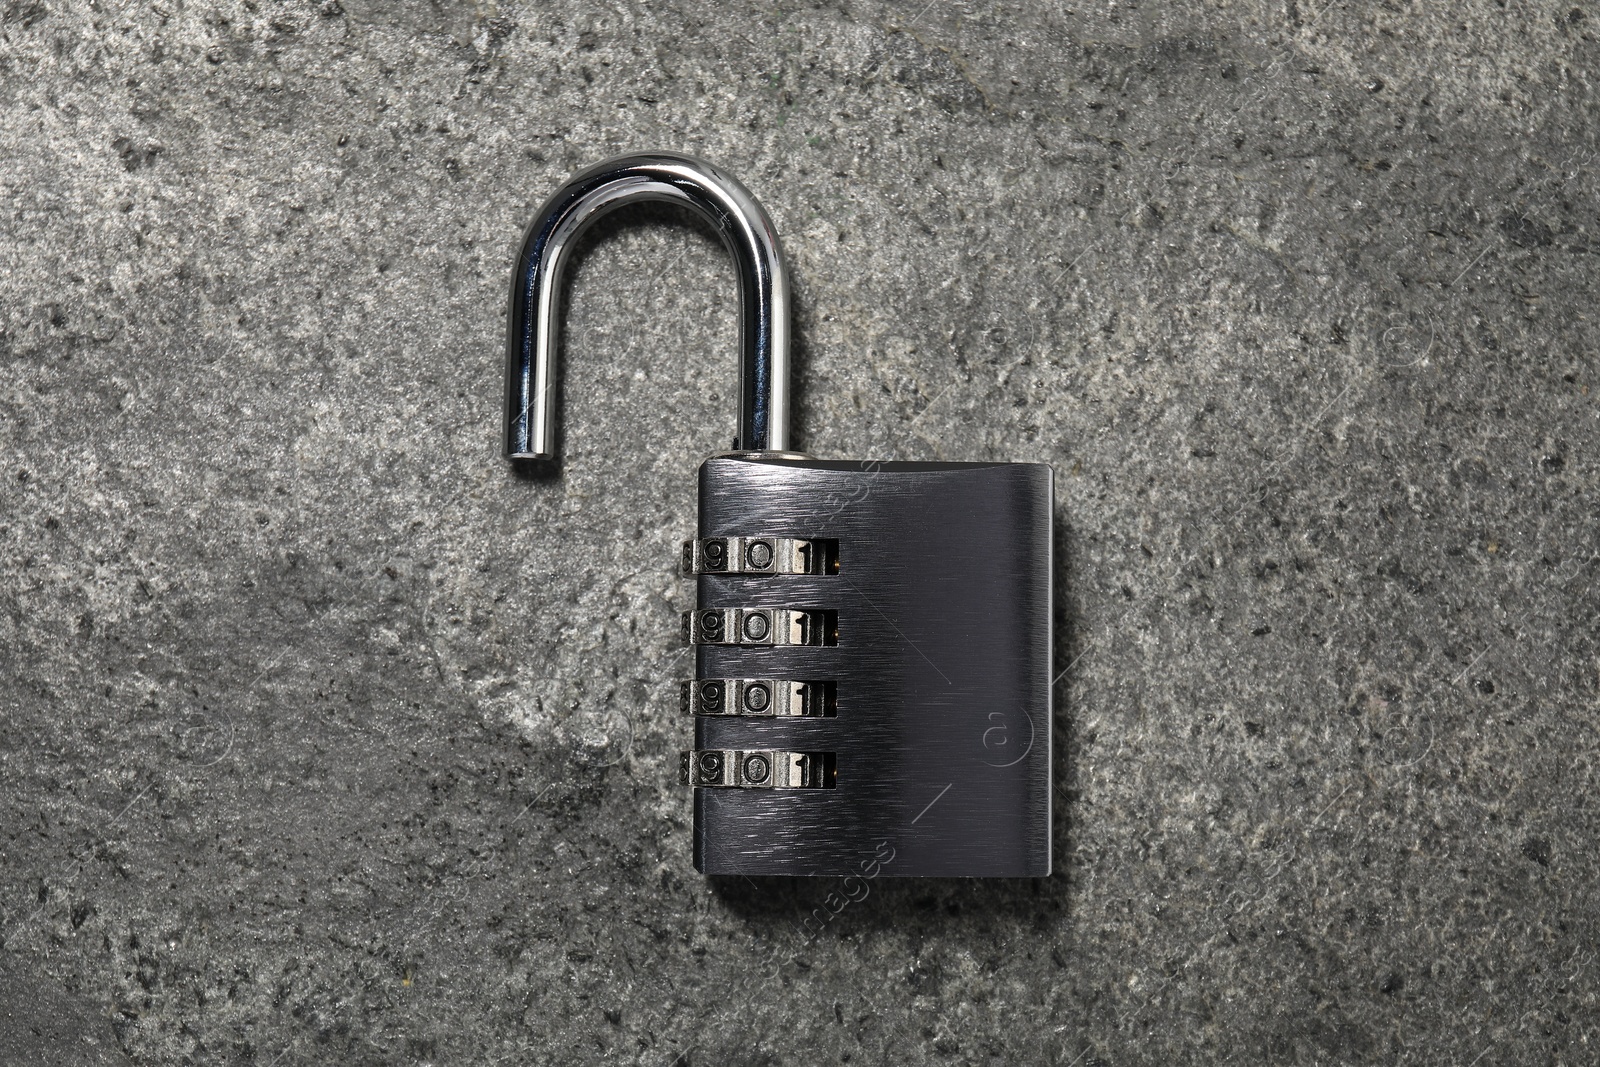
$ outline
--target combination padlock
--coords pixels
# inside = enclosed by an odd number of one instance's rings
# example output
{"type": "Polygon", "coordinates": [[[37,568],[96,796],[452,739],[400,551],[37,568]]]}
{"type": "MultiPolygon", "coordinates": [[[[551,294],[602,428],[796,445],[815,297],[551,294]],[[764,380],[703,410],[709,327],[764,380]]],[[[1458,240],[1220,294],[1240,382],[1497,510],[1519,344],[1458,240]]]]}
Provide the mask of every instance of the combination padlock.
{"type": "Polygon", "coordinates": [[[895,876],[1045,876],[1051,872],[1052,471],[1045,464],[828,461],[789,451],[789,284],[781,250],[769,217],[742,184],[703,162],[675,154],[618,157],[577,174],[548,201],[525,235],[514,274],[509,309],[506,450],[513,459],[553,459],[553,363],[563,262],[585,228],[608,210],[642,200],[668,201],[691,209],[715,226],[736,262],[741,304],[740,424],[733,451],[706,459],[699,469],[699,530],[683,547],[681,568],[697,582],[695,608],[684,616],[683,633],[695,652],[695,677],[681,683],[681,706],[694,725],[694,747],[681,755],[680,781],[692,787],[694,866],[707,875],[842,876],[869,870],[895,876]]]}

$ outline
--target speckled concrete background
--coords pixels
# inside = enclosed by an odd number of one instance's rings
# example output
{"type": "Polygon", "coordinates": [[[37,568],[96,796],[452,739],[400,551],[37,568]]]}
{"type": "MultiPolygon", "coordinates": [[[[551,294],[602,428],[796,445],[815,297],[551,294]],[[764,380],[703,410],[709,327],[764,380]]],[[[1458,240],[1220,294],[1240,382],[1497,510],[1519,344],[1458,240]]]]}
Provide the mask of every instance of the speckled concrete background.
{"type": "Polygon", "coordinates": [[[1592,1063],[1600,1058],[1600,593],[1597,277],[1599,8],[1590,3],[903,4],[770,5],[0,1],[0,674],[0,1048],[9,1063],[225,1064],[1592,1063]],[[609,153],[650,147],[695,152],[740,174],[778,222],[797,281],[799,443],[820,456],[1046,460],[1058,471],[1060,565],[1057,876],[1039,883],[877,882],[812,939],[801,924],[833,887],[813,883],[709,884],[689,864],[688,796],[675,785],[677,618],[691,591],[673,575],[676,540],[692,527],[694,465],[732,435],[733,273],[712,235],[649,209],[606,224],[576,267],[566,339],[564,474],[520,478],[497,456],[503,292],[520,229],[557,181],[609,153]]]}

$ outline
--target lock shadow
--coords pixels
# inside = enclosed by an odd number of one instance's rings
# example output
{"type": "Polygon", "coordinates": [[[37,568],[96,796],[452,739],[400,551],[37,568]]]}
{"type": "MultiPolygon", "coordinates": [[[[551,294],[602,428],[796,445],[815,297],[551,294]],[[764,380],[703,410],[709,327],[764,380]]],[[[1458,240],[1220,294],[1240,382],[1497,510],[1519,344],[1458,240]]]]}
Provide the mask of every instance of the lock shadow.
{"type": "Polygon", "coordinates": [[[561,467],[559,459],[536,459],[514,458],[509,461],[512,474],[517,481],[541,484],[548,484],[559,480],[561,476],[561,467]]]}
{"type": "Polygon", "coordinates": [[[941,938],[960,937],[961,926],[950,927],[949,918],[968,913],[984,918],[968,927],[974,950],[993,940],[995,921],[1011,923],[1015,931],[1049,934],[1072,916],[1076,876],[1070,854],[1071,829],[1078,801],[1077,739],[1072,712],[1073,669],[1083,656],[1085,643],[1072,624],[1079,604],[1071,581],[1072,529],[1059,505],[1054,516],[1053,692],[1055,697],[1052,730],[1052,875],[1034,879],[898,878],[887,872],[873,879],[843,876],[828,878],[713,876],[707,879],[714,894],[731,910],[750,921],[769,924],[777,953],[797,954],[803,947],[832,937],[835,932],[878,933],[893,931],[920,937],[920,923],[937,924],[941,938]],[[795,928],[785,932],[786,920],[795,928]]]}
{"type": "Polygon", "coordinates": [[[812,351],[808,341],[812,305],[809,289],[804,278],[790,274],[790,447],[803,452],[809,451],[807,428],[810,422],[810,407],[806,402],[806,393],[800,386],[807,378],[807,373],[812,361],[812,351]]]}
{"type": "Polygon", "coordinates": [[[1058,491],[1053,519],[1054,538],[1052,632],[1054,646],[1052,684],[1052,845],[1053,867],[1052,882],[1058,883],[1064,899],[1070,889],[1070,831],[1079,794],[1077,768],[1079,764],[1073,715],[1075,670],[1086,652],[1084,636],[1073,624],[1079,615],[1077,593],[1072,581],[1073,531],[1058,491]]]}

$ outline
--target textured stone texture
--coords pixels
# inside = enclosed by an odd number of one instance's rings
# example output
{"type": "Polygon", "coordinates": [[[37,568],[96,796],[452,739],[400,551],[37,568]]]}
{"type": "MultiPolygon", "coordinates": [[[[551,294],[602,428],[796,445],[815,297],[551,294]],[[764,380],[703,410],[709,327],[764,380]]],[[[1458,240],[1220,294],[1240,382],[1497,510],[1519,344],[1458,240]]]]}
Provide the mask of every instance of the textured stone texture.
{"type": "Polygon", "coordinates": [[[33,1067],[128,1067],[109,1020],[91,999],[72,996],[49,979],[31,976],[27,965],[9,954],[0,957],[0,1064],[33,1067]]]}
{"type": "MultiPolygon", "coordinates": [[[[1520,4],[743,4],[0,0],[0,951],[11,988],[71,1000],[137,1064],[1592,1063],[1600,1054],[1600,730],[1596,259],[1600,10],[1586,0],[1520,4]],[[826,457],[1048,460],[1059,473],[1058,875],[1042,883],[878,882],[810,939],[801,924],[832,886],[705,882],[690,868],[687,797],[674,783],[677,612],[690,595],[670,569],[692,519],[694,463],[732,435],[733,275],[713,237],[665,212],[638,211],[598,231],[570,285],[562,477],[519,477],[497,456],[503,292],[520,229],[555,182],[607,154],[652,146],[698,153],[741,175],[778,221],[797,281],[799,444],[826,457]]],[[[83,1058],[72,1034],[23,1022],[1,1038],[83,1058]]]]}

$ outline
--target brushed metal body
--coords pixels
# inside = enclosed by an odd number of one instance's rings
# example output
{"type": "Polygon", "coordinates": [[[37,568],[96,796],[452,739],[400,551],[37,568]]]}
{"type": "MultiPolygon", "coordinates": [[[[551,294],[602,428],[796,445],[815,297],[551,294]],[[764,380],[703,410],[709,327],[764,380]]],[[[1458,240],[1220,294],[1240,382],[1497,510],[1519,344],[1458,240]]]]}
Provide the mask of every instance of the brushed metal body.
{"type": "Polygon", "coordinates": [[[746,455],[709,458],[699,470],[700,537],[758,536],[838,539],[837,574],[699,575],[698,608],[793,607],[837,612],[837,645],[826,647],[698,646],[697,678],[822,678],[836,681],[837,714],[827,718],[696,716],[695,748],[837,753],[837,779],[834,788],[786,790],[694,789],[694,863],[706,875],[839,876],[858,872],[886,841],[893,857],[880,871],[893,876],[1045,876],[1051,871],[1052,471],[1044,464],[834,462],[746,455]]]}

